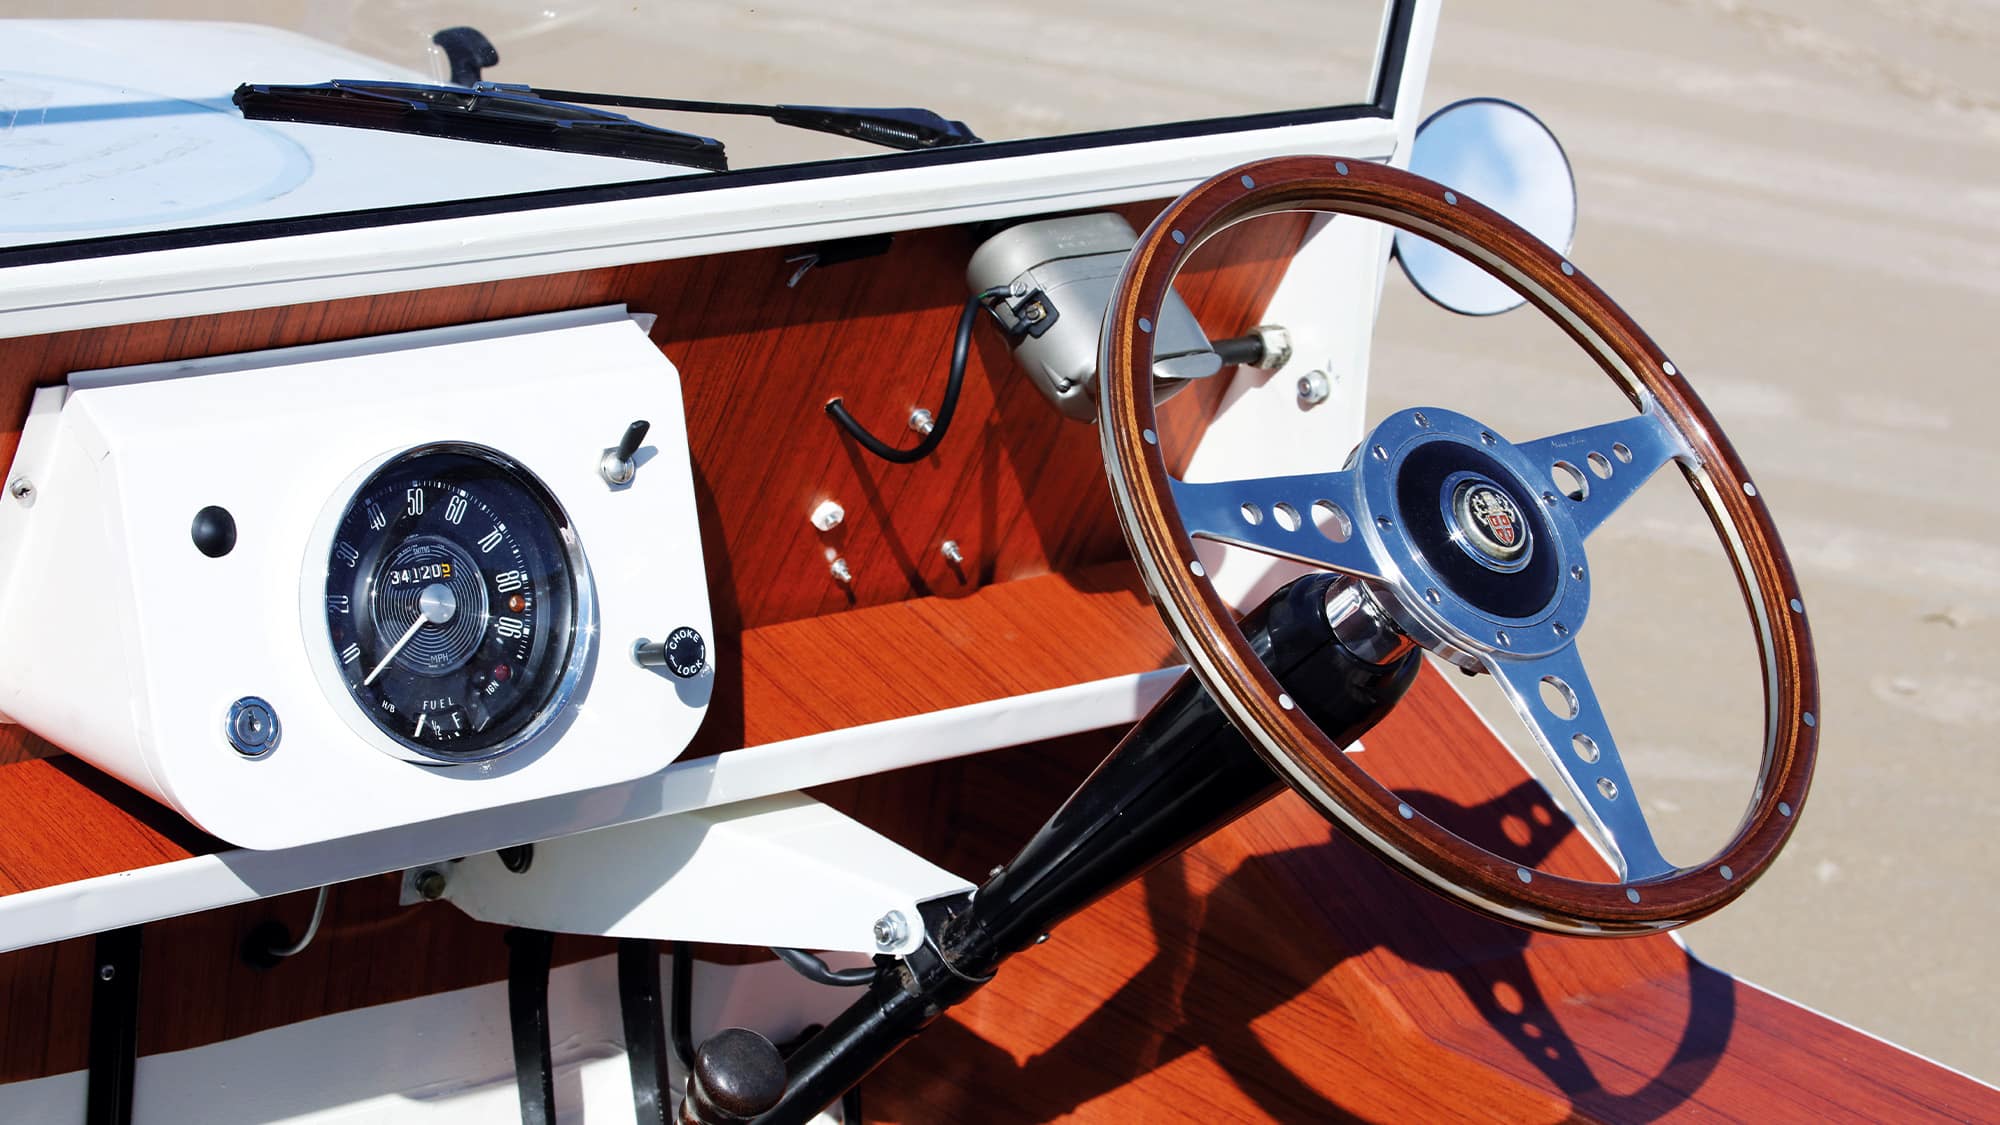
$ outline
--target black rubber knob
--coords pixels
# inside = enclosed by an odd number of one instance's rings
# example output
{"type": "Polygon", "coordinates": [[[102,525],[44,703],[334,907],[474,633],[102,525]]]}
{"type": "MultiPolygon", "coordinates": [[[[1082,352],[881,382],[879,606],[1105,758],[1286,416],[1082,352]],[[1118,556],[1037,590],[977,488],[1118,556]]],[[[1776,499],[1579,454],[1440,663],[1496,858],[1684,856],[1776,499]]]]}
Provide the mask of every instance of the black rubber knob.
{"type": "Polygon", "coordinates": [[[751,1120],[773,1108],[784,1095],[787,1079],[784,1061],[774,1045],[761,1034],[744,1028],[726,1028],[709,1037],[698,1047],[690,1076],[684,1118],[706,1125],[730,1125],[751,1120]]]}
{"type": "Polygon", "coordinates": [[[631,461],[645,439],[650,427],[649,421],[638,420],[631,423],[628,427],[615,451],[616,458],[621,461],[631,461]]]}
{"type": "Polygon", "coordinates": [[[236,543],[237,531],[232,514],[225,508],[211,505],[203,508],[197,513],[191,526],[191,537],[196,548],[209,558],[219,558],[229,553],[236,543]]]}
{"type": "Polygon", "coordinates": [[[707,667],[706,645],[703,636],[692,627],[683,626],[674,629],[664,641],[639,644],[634,651],[639,664],[646,667],[665,667],[677,677],[686,679],[700,676],[707,667]]]}

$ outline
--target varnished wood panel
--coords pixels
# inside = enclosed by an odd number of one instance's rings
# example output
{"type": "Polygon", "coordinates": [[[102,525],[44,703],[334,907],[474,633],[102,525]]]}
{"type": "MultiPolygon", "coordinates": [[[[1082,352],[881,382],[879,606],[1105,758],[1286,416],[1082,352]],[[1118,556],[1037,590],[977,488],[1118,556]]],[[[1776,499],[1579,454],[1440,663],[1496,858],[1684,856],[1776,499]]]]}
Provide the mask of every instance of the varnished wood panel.
{"type": "Polygon", "coordinates": [[[933,597],[746,630],[740,651],[717,654],[717,694],[692,753],[748,746],[1154,669],[1179,661],[1169,638],[1130,564],[1114,563],[1075,572],[1012,580],[957,598],[933,597]]]}
{"type": "Polygon", "coordinates": [[[175,812],[73,757],[58,755],[0,766],[0,794],[4,794],[5,828],[0,833],[0,894],[7,894],[219,851],[225,845],[188,824],[175,812]]]}
{"type": "MultiPolygon", "coordinates": [[[[0,463],[11,462],[31,392],[76,370],[282,347],[619,302],[660,317],[653,338],[681,371],[710,589],[719,630],[968,588],[1122,557],[1125,546],[1110,515],[1094,430],[1057,416],[1015,367],[1005,341],[989,321],[978,324],[957,420],[937,454],[912,467],[878,462],[840,435],[822,405],[839,394],[862,421],[893,442],[914,443],[904,424],[913,406],[937,407],[964,288],[963,269],[980,236],[970,228],[905,231],[883,255],[811,270],[792,288],[785,284],[797,268],[780,248],[559,275],[38,336],[0,341],[0,463]],[[806,516],[825,497],[844,504],[848,522],[829,536],[814,531],[806,516]],[[855,578],[845,587],[828,574],[828,547],[847,558],[855,578]],[[955,572],[938,551],[945,537],[958,541],[967,561],[955,572]]],[[[1233,335],[1254,324],[1306,227],[1304,218],[1284,216],[1207,247],[1179,288],[1211,334],[1233,335]]],[[[1217,398],[1214,391],[1176,399],[1169,436],[1191,436],[1217,398]]],[[[1124,210],[1141,226],[1156,208],[1138,204],[1124,210]]],[[[550,372],[550,394],[562,394],[562,372],[550,372]]]]}

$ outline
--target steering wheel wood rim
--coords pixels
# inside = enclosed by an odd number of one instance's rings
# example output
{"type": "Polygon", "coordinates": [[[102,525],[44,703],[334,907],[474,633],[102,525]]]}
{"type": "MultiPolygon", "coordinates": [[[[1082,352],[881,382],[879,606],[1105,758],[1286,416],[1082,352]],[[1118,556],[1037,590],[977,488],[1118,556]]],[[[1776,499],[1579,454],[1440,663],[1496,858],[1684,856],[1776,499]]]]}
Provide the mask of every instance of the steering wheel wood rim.
{"type": "Polygon", "coordinates": [[[1561,255],[1500,215],[1447,187],[1391,166],[1324,156],[1288,156],[1245,164],[1200,184],[1162,211],[1134,247],[1112,297],[1101,342],[1100,436],[1117,514],[1155,603],[1192,669],[1262,756],[1343,831],[1419,882],[1494,917],[1534,929],[1591,936],[1656,932],[1697,920],[1732,901],[1766,870],[1797,823],[1814,767],[1817,741],[1817,671],[1796,577],[1763,502],[1727,437],[1676,366],[1608,296],[1561,255]],[[1178,268],[1209,238],[1237,222],[1275,212],[1304,210],[1373,218],[1448,246],[1514,289],[1564,329],[1602,367],[1635,406],[1664,420],[1692,455],[1675,458],[1724,543],[1752,619],[1765,678],[1766,740],[1758,781],[1746,817],[1722,850],[1705,862],[1637,882],[1596,883],[1528,869],[1462,839],[1403,803],[1314,727],[1257,658],[1200,566],[1160,451],[1151,389],[1152,327],[1178,268]]]}

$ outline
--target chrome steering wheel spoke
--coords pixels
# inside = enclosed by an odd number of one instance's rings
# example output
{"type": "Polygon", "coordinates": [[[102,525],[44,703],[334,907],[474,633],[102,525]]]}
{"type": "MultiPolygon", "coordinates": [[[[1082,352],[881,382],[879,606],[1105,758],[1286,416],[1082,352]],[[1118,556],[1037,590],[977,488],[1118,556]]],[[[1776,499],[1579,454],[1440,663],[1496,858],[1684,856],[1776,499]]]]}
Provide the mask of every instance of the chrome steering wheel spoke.
{"type": "Polygon", "coordinates": [[[1188,533],[1287,559],[1364,578],[1379,578],[1381,569],[1356,523],[1356,483],[1352,471],[1199,483],[1170,479],[1173,498],[1188,533]]]}
{"type": "Polygon", "coordinates": [[[1517,659],[1497,654],[1486,655],[1482,661],[1503,687],[1505,694],[1577,799],[1598,838],[1604,842],[1622,881],[1636,883],[1670,874],[1677,870],[1660,852],[1574,642],[1538,658],[1517,659]]]}
{"type": "Polygon", "coordinates": [[[1675,458],[1692,459],[1692,454],[1675,431],[1650,410],[1624,419],[1515,444],[1517,449],[1548,479],[1540,482],[1557,496],[1582,536],[1588,537],[1666,463],[1675,458]]]}

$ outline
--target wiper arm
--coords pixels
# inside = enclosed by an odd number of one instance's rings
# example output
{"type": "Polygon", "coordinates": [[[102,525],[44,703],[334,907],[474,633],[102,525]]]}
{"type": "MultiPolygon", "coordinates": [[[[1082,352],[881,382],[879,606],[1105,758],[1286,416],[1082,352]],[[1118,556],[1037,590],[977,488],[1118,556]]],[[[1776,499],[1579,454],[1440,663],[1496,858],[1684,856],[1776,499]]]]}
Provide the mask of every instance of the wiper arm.
{"type": "Polygon", "coordinates": [[[598,94],[573,91],[533,88],[529,92],[542,97],[577,103],[709,114],[723,114],[765,117],[781,124],[843,136],[893,148],[911,150],[980,143],[981,139],[961,121],[947,119],[931,110],[913,107],[884,108],[772,105],[598,94]]]}
{"type": "Polygon", "coordinates": [[[530,88],[483,83],[471,88],[377,81],[338,80],[314,85],[241,84],[231,99],[248,119],[336,125],[555,151],[636,159],[720,171],[727,169],[725,146],[715,139],[646,124],[620,114],[545,98],[530,88]]]}
{"type": "Polygon", "coordinates": [[[232,98],[246,118],[363,128],[549,150],[639,159],[726,171],[725,146],[717,140],[648,124],[589,106],[603,105],[699,113],[759,116],[784,124],[906,150],[980,143],[980,139],[965,124],[920,107],[872,108],[749,104],[587,93],[481,82],[471,87],[335,79],[318,85],[243,84],[232,98]]]}

